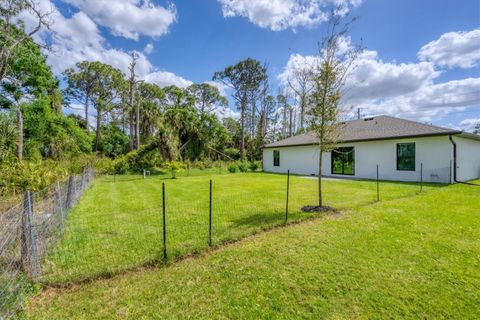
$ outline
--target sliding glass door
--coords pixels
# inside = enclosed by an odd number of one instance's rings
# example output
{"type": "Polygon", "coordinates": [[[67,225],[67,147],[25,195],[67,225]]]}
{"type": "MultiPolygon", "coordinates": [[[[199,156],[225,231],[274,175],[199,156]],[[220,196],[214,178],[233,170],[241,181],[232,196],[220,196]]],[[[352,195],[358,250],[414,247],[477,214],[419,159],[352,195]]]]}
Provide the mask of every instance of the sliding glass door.
{"type": "Polygon", "coordinates": [[[343,148],[338,148],[332,151],[331,156],[332,154],[332,174],[349,175],[355,175],[355,158],[354,147],[341,147],[343,148]]]}

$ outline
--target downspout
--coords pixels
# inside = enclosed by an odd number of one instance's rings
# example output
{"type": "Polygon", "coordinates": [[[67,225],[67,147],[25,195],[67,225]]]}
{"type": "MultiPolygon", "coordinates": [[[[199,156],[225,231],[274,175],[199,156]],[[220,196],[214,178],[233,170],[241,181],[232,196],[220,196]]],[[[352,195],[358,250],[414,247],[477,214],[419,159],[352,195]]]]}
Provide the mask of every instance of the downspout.
{"type": "Polygon", "coordinates": [[[455,183],[459,183],[459,181],[457,181],[457,145],[453,139],[452,135],[449,135],[449,139],[452,144],[453,148],[453,179],[455,183]]]}

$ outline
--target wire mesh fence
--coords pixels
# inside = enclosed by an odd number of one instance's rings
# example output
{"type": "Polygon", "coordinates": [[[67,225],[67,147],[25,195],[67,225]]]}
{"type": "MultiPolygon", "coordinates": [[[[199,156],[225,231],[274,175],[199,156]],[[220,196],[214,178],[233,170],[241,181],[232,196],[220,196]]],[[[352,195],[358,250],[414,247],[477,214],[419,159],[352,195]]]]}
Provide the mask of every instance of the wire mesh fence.
{"type": "MultiPolygon", "coordinates": [[[[285,175],[263,174],[224,174],[220,171],[211,177],[187,175],[179,179],[168,179],[164,177],[143,175],[136,177],[103,177],[69,215],[69,211],[78,201],[94,176],[90,169],[83,174],[58,183],[42,192],[26,193],[24,202],[0,216],[3,220],[0,229],[0,266],[2,274],[0,281],[0,319],[8,319],[13,312],[19,308],[32,278],[47,285],[66,285],[113,275],[128,270],[173,260],[203,251],[209,247],[244,238],[257,232],[287,223],[309,219],[315,215],[301,211],[305,205],[318,205],[318,178],[285,175]]],[[[369,204],[381,200],[387,200],[414,195],[423,190],[423,171],[415,182],[388,182],[381,169],[373,168],[374,180],[336,180],[324,179],[323,199],[325,204],[340,210],[369,204]]],[[[426,190],[433,186],[426,184],[426,190]]]]}
{"type": "Polygon", "coordinates": [[[68,181],[59,182],[43,190],[35,192],[27,191],[24,196],[23,201],[0,214],[0,319],[11,319],[22,306],[25,297],[31,289],[33,280],[40,278],[42,274],[42,262],[62,236],[68,211],[78,202],[83,193],[93,181],[93,172],[92,168],[86,168],[81,175],[70,177],[68,181]]]}

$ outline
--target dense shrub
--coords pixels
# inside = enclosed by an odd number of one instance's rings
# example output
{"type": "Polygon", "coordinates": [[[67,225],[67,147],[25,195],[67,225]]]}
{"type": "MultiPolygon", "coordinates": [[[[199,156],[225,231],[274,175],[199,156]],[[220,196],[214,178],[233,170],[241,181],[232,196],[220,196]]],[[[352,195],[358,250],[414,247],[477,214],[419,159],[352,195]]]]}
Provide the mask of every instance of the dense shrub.
{"type": "Polygon", "coordinates": [[[124,132],[119,129],[117,125],[112,123],[102,128],[102,137],[100,145],[100,149],[104,155],[111,158],[115,158],[125,154],[128,152],[129,144],[129,138],[124,132]]]}
{"type": "Polygon", "coordinates": [[[234,163],[230,163],[227,168],[227,170],[231,173],[236,173],[236,172],[238,168],[236,164],[234,163]]]}
{"type": "Polygon", "coordinates": [[[117,159],[113,162],[113,172],[111,173],[118,174],[125,174],[129,172],[130,170],[128,159],[126,157],[122,157],[117,159]]]}
{"type": "Polygon", "coordinates": [[[224,152],[227,156],[234,160],[239,160],[240,158],[240,153],[239,149],[233,148],[226,148],[224,152]]]}
{"type": "Polygon", "coordinates": [[[114,162],[114,170],[116,174],[124,174],[128,172],[143,172],[144,169],[153,169],[161,163],[161,157],[157,149],[149,150],[146,148],[149,146],[145,146],[137,150],[130,152],[124,156],[116,159],[114,162]]]}
{"type": "Polygon", "coordinates": [[[245,162],[241,162],[238,164],[238,168],[240,172],[247,172],[249,167],[247,163],[245,162]]]}
{"type": "Polygon", "coordinates": [[[259,166],[259,163],[255,161],[253,161],[249,163],[249,169],[254,172],[258,170],[259,166]]]}

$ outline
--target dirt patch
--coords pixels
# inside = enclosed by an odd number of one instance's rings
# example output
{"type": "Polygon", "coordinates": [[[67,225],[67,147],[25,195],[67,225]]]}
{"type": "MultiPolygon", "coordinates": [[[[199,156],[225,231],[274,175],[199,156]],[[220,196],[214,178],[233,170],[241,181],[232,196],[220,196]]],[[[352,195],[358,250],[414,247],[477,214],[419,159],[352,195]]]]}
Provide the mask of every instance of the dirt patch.
{"type": "Polygon", "coordinates": [[[301,210],[306,213],[334,213],[338,211],[336,209],[329,206],[303,206],[301,210]]]}

